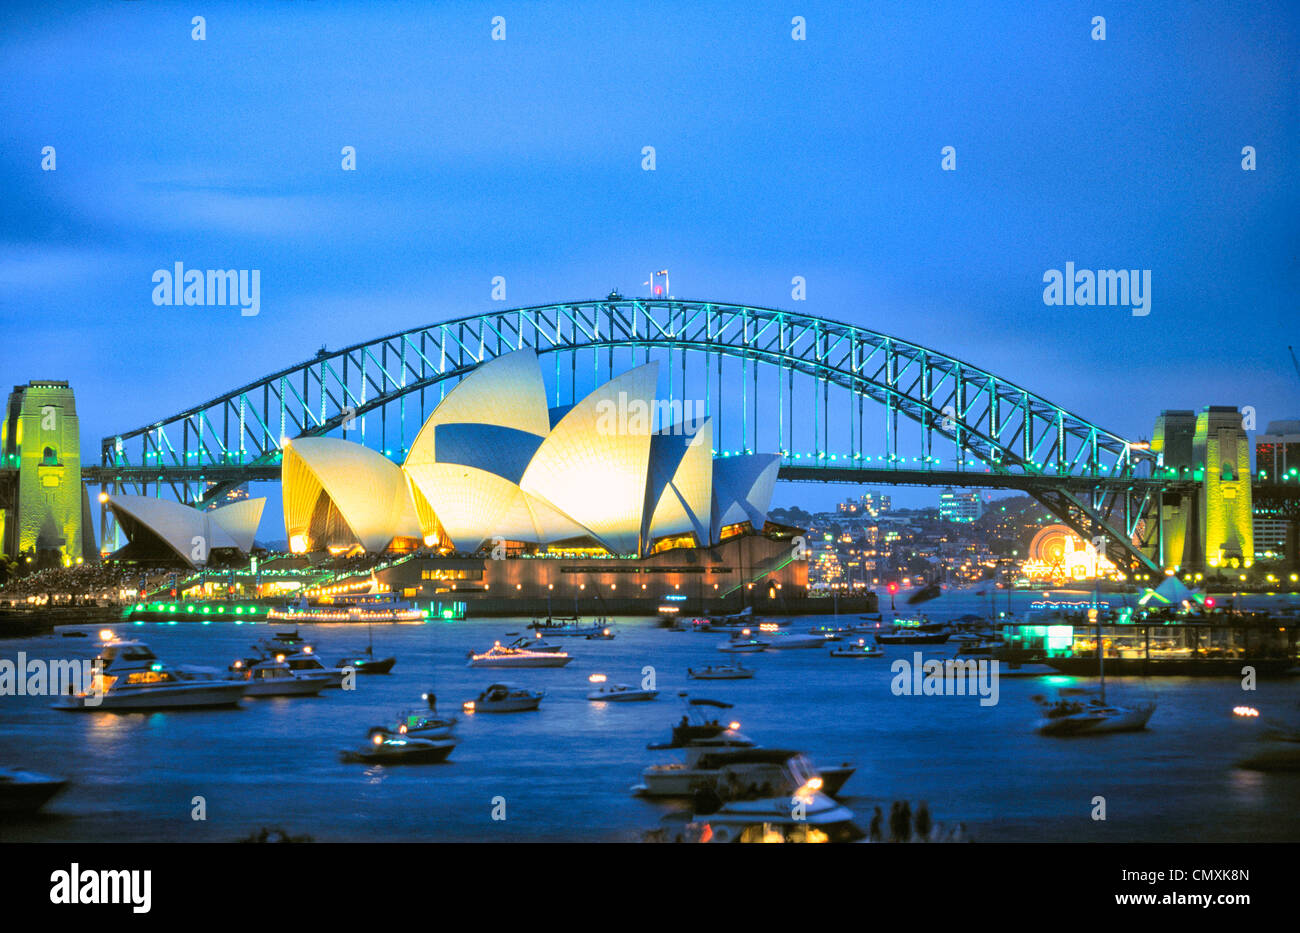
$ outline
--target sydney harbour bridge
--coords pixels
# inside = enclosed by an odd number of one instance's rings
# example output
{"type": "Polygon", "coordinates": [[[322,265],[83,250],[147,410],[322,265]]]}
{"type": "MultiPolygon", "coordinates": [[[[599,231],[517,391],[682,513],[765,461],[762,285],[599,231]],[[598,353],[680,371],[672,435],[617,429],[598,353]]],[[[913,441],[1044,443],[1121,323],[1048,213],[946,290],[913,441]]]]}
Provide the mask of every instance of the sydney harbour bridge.
{"type": "Polygon", "coordinates": [[[1159,573],[1163,567],[1160,510],[1170,493],[1192,495],[1196,482],[1183,471],[1166,469],[1148,443],[1128,440],[1006,379],[942,352],[861,327],[801,313],[714,301],[623,297],[615,292],[602,299],[493,311],[413,328],[337,350],[330,350],[157,421],[103,439],[100,466],[83,468],[83,480],[107,492],[154,492],[201,506],[245,482],[279,480],[282,442],[299,437],[339,433],[400,461],[426,416],[455,382],[484,360],[528,346],[535,349],[554,378],[555,405],[575,401],[600,382],[635,364],[660,359],[668,400],[700,402],[713,421],[716,453],[780,452],[780,478],[791,481],[986,487],[1023,490],[1087,541],[1103,537],[1108,558],[1131,572],[1159,573]]]}

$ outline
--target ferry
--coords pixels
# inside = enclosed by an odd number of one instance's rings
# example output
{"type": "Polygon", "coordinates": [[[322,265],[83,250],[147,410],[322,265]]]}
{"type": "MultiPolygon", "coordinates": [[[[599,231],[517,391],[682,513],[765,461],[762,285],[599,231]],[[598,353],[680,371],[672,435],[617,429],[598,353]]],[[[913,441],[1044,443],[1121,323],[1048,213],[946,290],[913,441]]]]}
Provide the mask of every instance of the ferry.
{"type": "Polygon", "coordinates": [[[318,623],[363,622],[367,623],[422,622],[427,618],[425,611],[418,609],[392,592],[372,592],[358,595],[340,595],[332,597],[329,604],[311,604],[304,596],[292,601],[282,608],[272,608],[267,613],[267,618],[272,621],[290,621],[296,623],[318,623]]]}

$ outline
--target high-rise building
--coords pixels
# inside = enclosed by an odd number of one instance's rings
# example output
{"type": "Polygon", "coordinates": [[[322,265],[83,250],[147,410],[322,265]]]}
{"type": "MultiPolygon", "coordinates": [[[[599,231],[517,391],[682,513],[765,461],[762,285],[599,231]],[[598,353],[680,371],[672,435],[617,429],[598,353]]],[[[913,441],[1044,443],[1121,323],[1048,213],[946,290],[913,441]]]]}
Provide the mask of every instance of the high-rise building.
{"type": "Polygon", "coordinates": [[[1257,435],[1255,447],[1256,457],[1255,469],[1257,482],[1263,484],[1276,484],[1286,482],[1300,483],[1300,420],[1270,421],[1265,432],[1257,435]]]}
{"type": "Polygon", "coordinates": [[[982,502],[978,492],[956,492],[950,486],[940,493],[939,510],[940,520],[962,523],[970,523],[976,521],[982,514],[982,502]]]}

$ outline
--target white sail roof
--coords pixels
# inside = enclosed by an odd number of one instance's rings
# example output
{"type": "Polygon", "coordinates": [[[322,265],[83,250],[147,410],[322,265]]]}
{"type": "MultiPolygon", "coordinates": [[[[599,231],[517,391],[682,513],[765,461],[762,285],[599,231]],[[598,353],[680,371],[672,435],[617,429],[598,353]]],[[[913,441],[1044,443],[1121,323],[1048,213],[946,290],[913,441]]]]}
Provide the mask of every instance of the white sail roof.
{"type": "Polygon", "coordinates": [[[282,470],[285,528],[291,540],[300,536],[311,549],[337,538],[344,527],[367,552],[383,551],[395,537],[416,537],[422,534],[402,469],[382,455],[362,445],[331,437],[304,437],[285,443],[282,470]]]}
{"type": "Polygon", "coordinates": [[[756,531],[761,529],[766,521],[780,465],[780,456],[776,454],[751,454],[720,458],[713,462],[713,495],[711,539],[715,542],[720,539],[722,528],[732,524],[749,521],[756,531]]]}
{"type": "Polygon", "coordinates": [[[224,548],[234,548],[246,553],[252,549],[253,540],[266,499],[262,498],[243,501],[212,510],[201,510],[174,501],[146,496],[124,494],[111,496],[108,501],[109,508],[129,539],[133,541],[143,532],[152,535],[164,544],[189,566],[197,568],[206,564],[212,550],[224,548]]]}
{"type": "Polygon", "coordinates": [[[522,490],[578,523],[614,554],[640,553],[651,438],[650,411],[658,374],[657,360],[633,369],[598,387],[569,410],[540,445],[521,481],[522,490]],[[635,417],[640,402],[648,416],[635,417]]]}

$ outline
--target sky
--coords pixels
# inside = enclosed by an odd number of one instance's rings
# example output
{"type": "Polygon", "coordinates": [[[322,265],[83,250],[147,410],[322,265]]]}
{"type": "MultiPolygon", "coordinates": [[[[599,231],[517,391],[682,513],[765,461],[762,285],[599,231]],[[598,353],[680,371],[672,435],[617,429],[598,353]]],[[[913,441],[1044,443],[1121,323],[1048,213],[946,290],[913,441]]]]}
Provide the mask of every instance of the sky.
{"type": "MultiPolygon", "coordinates": [[[[489,309],[493,276],[505,276],[509,307],[644,291],[650,270],[668,267],[674,295],[790,309],[873,328],[970,360],[1128,438],[1148,437],[1160,409],[1252,405],[1259,424],[1300,414],[1300,379],[1285,348],[1298,342],[1300,195],[1294,163],[1300,148],[1300,6],[1290,2],[1014,3],[380,3],[171,4],[136,0],[63,5],[17,1],[0,9],[0,380],[69,379],[76,391],[84,458],[96,462],[100,437],[139,427],[330,347],[489,309]],[[154,305],[152,274],[180,260],[188,267],[260,269],[261,310],[154,305]],[[1150,309],[1045,305],[1043,273],[1066,266],[1152,270],[1150,309]],[[355,147],[356,171],[341,170],[342,147],[355,147]],[[791,298],[794,275],[806,279],[806,301],[791,298]],[[655,171],[642,170],[642,147],[655,147],[655,171]],[[45,146],[55,147],[55,171],[41,170],[45,146]],[[955,171],[942,170],[943,147],[955,148],[955,171]],[[204,15],[206,38],[194,40],[192,16],[204,15]],[[505,41],[491,39],[495,16],[505,17],[505,41]],[[1105,40],[1092,39],[1095,15],[1105,16],[1105,40]],[[1255,148],[1255,170],[1242,170],[1244,146],[1255,148]],[[793,16],[803,16],[807,38],[793,39],[793,16]]],[[[828,505],[847,490],[782,484],[775,504],[828,505]]],[[[899,491],[900,502],[933,503],[938,490],[899,491]]]]}

